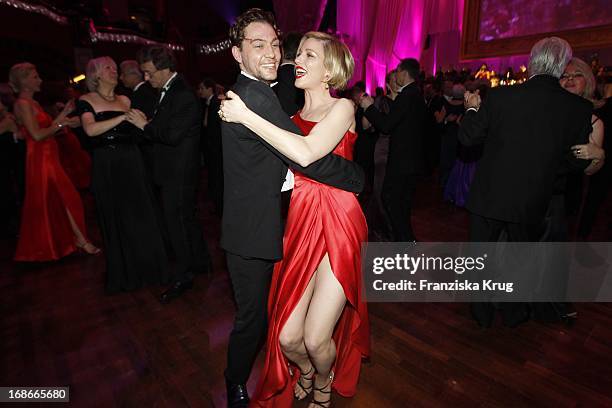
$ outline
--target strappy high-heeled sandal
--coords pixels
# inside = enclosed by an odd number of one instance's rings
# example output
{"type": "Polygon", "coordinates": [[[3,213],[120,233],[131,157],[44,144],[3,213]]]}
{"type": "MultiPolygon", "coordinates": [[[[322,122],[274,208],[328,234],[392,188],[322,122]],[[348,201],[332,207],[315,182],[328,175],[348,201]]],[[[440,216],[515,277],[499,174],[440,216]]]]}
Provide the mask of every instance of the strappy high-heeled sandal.
{"type": "Polygon", "coordinates": [[[91,242],[87,241],[79,243],[79,241],[75,244],[78,250],[87,254],[96,256],[101,254],[102,250],[93,245],[91,242]]]}
{"type": "Polygon", "coordinates": [[[314,387],[314,390],[319,392],[323,394],[327,394],[329,397],[327,400],[323,401],[316,400],[316,399],[313,392],[313,398],[311,402],[315,405],[319,406],[323,408],[327,408],[331,407],[331,393],[332,395],[331,385],[333,381],[334,377],[334,375],[333,371],[331,371],[329,376],[329,380],[324,386],[320,388],[314,387]],[[323,390],[329,386],[330,388],[329,392],[328,391],[323,390]]]}
{"type": "Polygon", "coordinates": [[[301,388],[305,395],[301,398],[296,395],[294,390],[294,397],[298,400],[303,400],[312,392],[314,385],[314,365],[312,365],[309,371],[305,373],[301,373],[296,384],[301,388]],[[302,380],[310,381],[310,386],[306,387],[302,382],[302,380]]]}

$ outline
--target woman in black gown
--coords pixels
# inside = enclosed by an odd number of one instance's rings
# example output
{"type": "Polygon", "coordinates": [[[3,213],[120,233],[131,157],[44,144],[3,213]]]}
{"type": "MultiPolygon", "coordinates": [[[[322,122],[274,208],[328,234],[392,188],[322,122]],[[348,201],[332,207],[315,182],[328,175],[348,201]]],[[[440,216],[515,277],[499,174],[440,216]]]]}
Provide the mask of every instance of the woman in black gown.
{"type": "Polygon", "coordinates": [[[167,260],[158,219],[156,217],[154,197],[148,183],[141,154],[136,144],[139,130],[126,121],[126,113],[130,108],[130,100],[126,97],[113,93],[118,79],[116,63],[109,57],[101,57],[89,61],[87,68],[87,86],[91,92],[82,96],[78,103],[83,129],[91,139],[93,148],[92,187],[96,203],[100,228],[104,242],[106,258],[106,293],[134,290],[144,284],[159,284],[167,282],[166,269],[167,260]]]}

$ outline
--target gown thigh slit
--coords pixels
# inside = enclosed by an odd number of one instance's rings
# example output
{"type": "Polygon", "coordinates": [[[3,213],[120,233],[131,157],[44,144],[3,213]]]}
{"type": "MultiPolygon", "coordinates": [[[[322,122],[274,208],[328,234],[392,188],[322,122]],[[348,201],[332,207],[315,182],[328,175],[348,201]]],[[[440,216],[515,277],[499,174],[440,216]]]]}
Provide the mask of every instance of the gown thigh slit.
{"type": "MultiPolygon", "coordinates": [[[[57,143],[53,135],[43,140],[37,141],[28,133],[26,129],[22,127],[22,132],[25,136],[27,149],[25,170],[26,178],[25,196],[23,204],[19,238],[14,259],[16,261],[36,262],[53,261],[68,255],[77,249],[73,229],[68,216],[69,213],[85,237],[87,233],[85,228],[84,213],[80,195],[61,165],[57,143]]],[[[35,103],[35,118],[40,129],[48,128],[52,123],[52,118],[35,103]]]]}

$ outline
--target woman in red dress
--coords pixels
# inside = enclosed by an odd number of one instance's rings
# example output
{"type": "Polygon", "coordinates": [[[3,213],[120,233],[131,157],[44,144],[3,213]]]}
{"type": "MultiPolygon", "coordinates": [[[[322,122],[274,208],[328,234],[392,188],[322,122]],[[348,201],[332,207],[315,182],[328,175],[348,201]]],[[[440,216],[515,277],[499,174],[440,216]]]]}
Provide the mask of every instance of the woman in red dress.
{"type": "MultiPolygon", "coordinates": [[[[78,116],[73,116],[66,119],[69,121],[68,125],[63,127],[63,132],[58,132],[55,137],[58,146],[60,162],[64,170],[76,188],[80,190],[86,189],[90,186],[92,161],[90,155],[83,148],[75,132],[74,128],[81,127],[81,122],[78,116]]],[[[61,109],[66,106],[58,107],[61,109]]]]}
{"type": "MultiPolygon", "coordinates": [[[[304,399],[312,392],[311,407],[330,407],[332,388],[343,396],[353,396],[356,391],[362,357],[369,355],[369,328],[366,304],[363,298],[361,280],[361,244],[367,240],[367,225],[355,194],[316,182],[298,173],[292,195],[285,234],[283,259],[275,266],[269,300],[269,327],[265,365],[252,403],[261,406],[290,406],[293,398],[304,399]]],[[[330,88],[343,89],[352,74],[354,63],[348,48],[336,38],[324,33],[310,32],[303,37],[296,60],[296,86],[305,90],[305,106],[292,118],[307,137],[293,134],[277,127],[250,111],[235,93],[228,93],[228,100],[222,102],[221,117],[227,121],[241,123],[256,133],[286,156],[304,167],[331,152],[351,160],[355,139],[355,109],[352,101],[331,97],[330,88]]]]}
{"type": "Polygon", "coordinates": [[[13,65],[9,73],[9,83],[18,94],[14,107],[15,116],[22,127],[22,132],[25,136],[27,148],[26,163],[26,185],[19,239],[14,260],[19,261],[47,261],[56,260],[69,254],[80,248],[90,254],[96,254],[101,251],[90,243],[86,237],[86,231],[83,207],[79,194],[61,166],[56,142],[54,136],[67,122],[66,115],[75,108],[72,102],[53,120],[33,98],[34,93],[40,91],[41,80],[34,65],[27,63],[13,65]]]}

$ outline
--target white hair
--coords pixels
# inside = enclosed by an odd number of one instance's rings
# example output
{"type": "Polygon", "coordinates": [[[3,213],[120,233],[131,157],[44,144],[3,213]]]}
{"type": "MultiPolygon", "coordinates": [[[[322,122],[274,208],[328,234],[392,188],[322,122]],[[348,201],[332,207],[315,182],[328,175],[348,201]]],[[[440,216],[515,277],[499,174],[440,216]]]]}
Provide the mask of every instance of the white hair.
{"type": "Polygon", "coordinates": [[[86,86],[90,92],[95,92],[98,86],[99,82],[99,77],[100,73],[106,64],[110,64],[116,68],[116,64],[113,59],[107,56],[97,57],[99,58],[91,59],[88,63],[86,69],[86,86]]]}
{"type": "Polygon", "coordinates": [[[142,72],[140,70],[138,62],[135,60],[123,60],[125,61],[121,62],[120,67],[121,72],[125,75],[129,74],[133,74],[138,75],[141,80],[142,80],[143,76],[142,72]]]}
{"type": "Polygon", "coordinates": [[[531,76],[544,74],[560,78],[572,57],[572,48],[566,40],[558,37],[548,37],[537,42],[531,49],[528,70],[531,76]]]}

